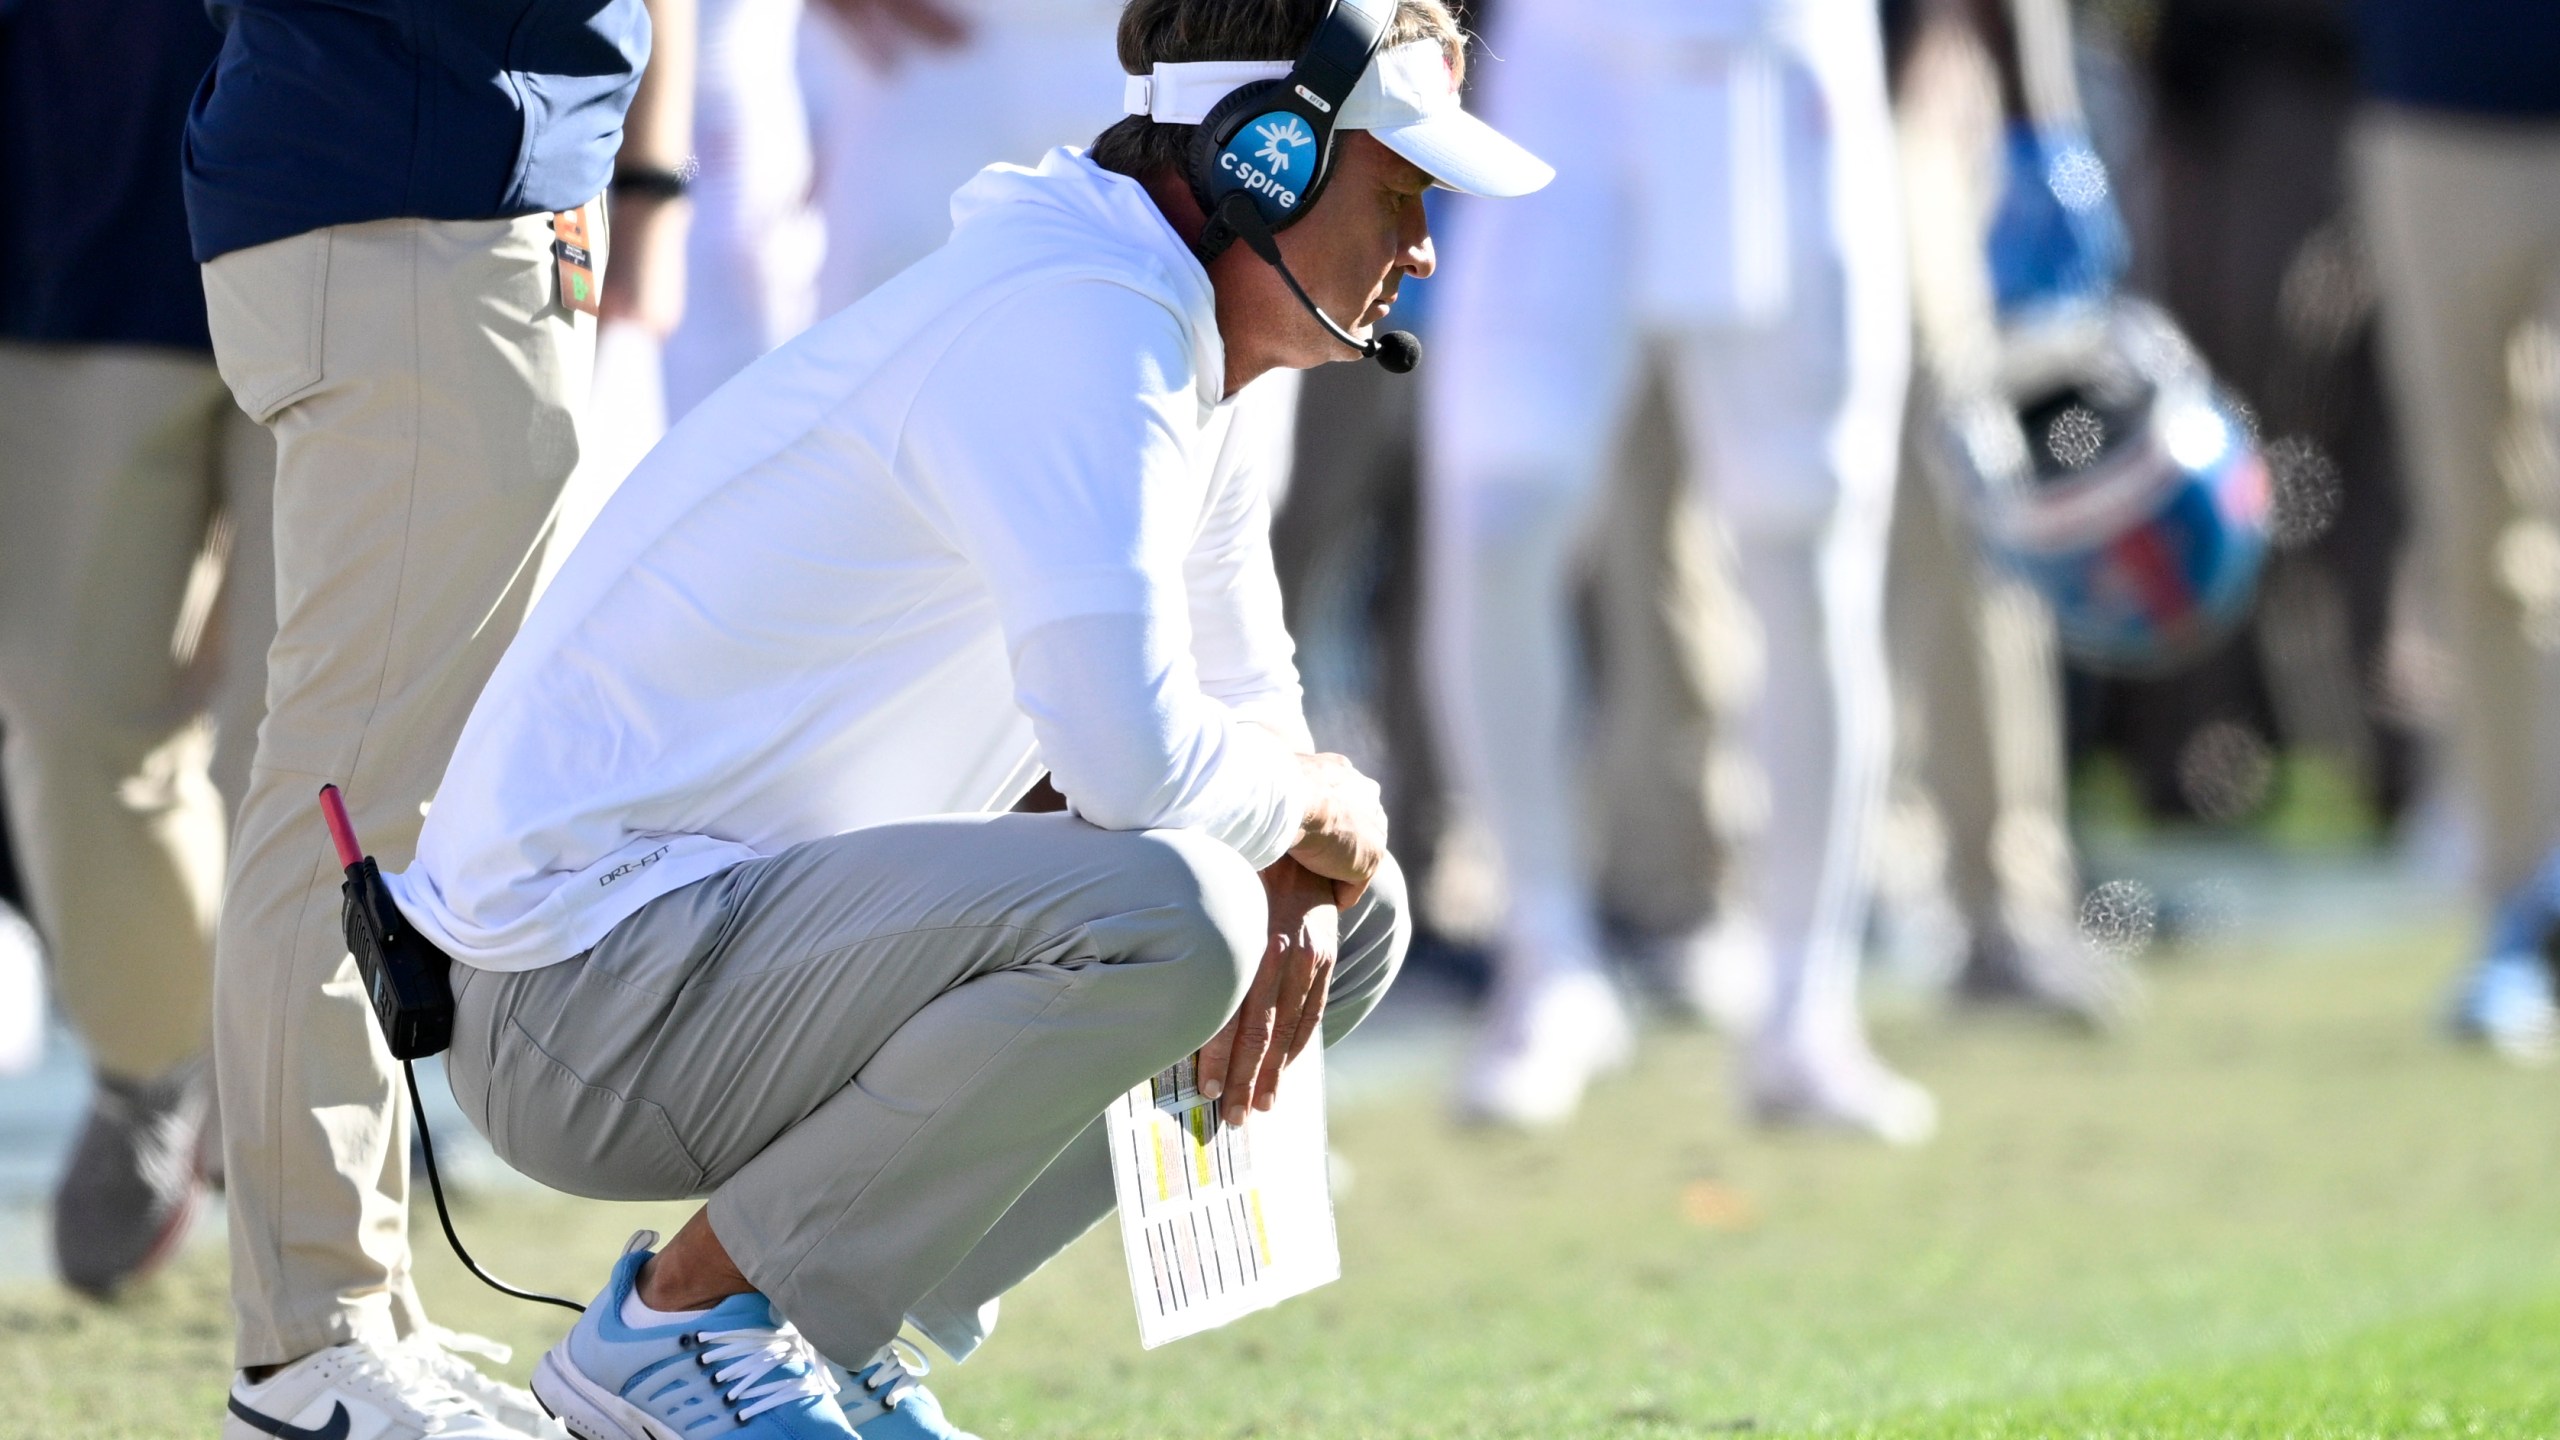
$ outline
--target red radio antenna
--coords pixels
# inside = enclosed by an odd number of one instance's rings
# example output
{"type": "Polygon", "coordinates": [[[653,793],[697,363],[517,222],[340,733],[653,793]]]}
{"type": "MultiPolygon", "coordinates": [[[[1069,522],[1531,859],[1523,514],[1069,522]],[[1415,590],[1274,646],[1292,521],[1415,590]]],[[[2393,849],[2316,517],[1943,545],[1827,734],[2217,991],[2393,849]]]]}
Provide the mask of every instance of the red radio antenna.
{"type": "Polygon", "coordinates": [[[360,863],[364,858],[338,787],[333,783],[324,785],[319,792],[319,801],[326,824],[343,867],[352,867],[360,863]]]}

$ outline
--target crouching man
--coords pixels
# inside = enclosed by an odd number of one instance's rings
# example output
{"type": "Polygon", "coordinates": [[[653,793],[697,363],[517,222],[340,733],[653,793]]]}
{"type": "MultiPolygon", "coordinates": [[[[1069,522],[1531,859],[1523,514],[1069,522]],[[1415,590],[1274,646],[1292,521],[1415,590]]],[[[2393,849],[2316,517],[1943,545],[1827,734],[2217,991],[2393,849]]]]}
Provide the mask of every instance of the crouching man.
{"type": "MultiPolygon", "coordinates": [[[[586,1438],[957,1434],[888,1343],[904,1321],[957,1357],[985,1338],[999,1296],[1106,1214],[1114,1200],[1099,1117],[1116,1095],[1195,1049],[1231,1120],[1268,1101],[1287,1056],[1357,1025],[1394,976],[1408,931],[1375,786],[1338,756],[1312,753],[1266,540],[1269,436],[1239,422],[1232,399],[1260,374],[1349,357],[1308,304],[1365,332],[1434,260],[1420,197],[1432,183],[1500,195],[1544,184],[1547,168],[1456,108],[1463,42],[1439,0],[1367,0],[1377,46],[1340,110],[1329,175],[1276,239],[1308,302],[1247,246],[1211,241],[1189,146],[1204,107],[1322,47],[1340,19],[1325,0],[1133,0],[1120,31],[1135,113],[1082,152],[984,172],[954,199],[955,234],[939,253],[748,370],[680,423],[610,502],[505,655],[467,724],[397,897],[415,925],[456,959],[455,1095],[505,1159],[555,1187],[599,1198],[709,1198],[663,1250],[634,1246],[574,1331],[539,1363],[535,1392],[586,1438]],[[838,1395],[818,1357],[845,1362],[858,1382],[838,1395]]],[[[1280,138],[1263,168],[1310,170],[1325,146],[1280,138]]]]}

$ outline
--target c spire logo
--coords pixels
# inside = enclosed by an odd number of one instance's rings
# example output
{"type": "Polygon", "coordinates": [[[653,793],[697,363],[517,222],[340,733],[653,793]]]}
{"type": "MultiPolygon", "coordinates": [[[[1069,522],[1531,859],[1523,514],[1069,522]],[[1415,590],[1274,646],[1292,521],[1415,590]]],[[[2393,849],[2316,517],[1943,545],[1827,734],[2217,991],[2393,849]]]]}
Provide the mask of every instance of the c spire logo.
{"type": "Polygon", "coordinates": [[[1283,113],[1257,124],[1256,131],[1264,143],[1254,156],[1269,167],[1275,175],[1288,173],[1293,167],[1293,150],[1301,149],[1313,143],[1314,137],[1297,116],[1283,113]]]}
{"type": "Polygon", "coordinates": [[[1257,117],[1233,137],[1219,154],[1216,165],[1234,178],[1243,191],[1257,197],[1266,216],[1275,219],[1297,206],[1303,186],[1289,177],[1296,167],[1296,152],[1314,147],[1317,138],[1304,120],[1290,111],[1274,111],[1257,117]],[[1260,148],[1250,149],[1258,138],[1260,148]]]}

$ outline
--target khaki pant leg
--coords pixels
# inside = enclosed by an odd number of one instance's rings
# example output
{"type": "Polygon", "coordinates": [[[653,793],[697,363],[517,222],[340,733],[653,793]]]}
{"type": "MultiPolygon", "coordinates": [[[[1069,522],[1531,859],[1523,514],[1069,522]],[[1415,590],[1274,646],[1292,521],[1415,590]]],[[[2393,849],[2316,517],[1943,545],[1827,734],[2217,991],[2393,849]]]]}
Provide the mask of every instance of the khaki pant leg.
{"type": "Polygon", "coordinates": [[[2530,877],[2560,829],[2560,785],[2555,785],[2554,704],[2560,697],[2560,660],[2528,638],[2524,608],[2502,570],[2501,541],[2529,509],[2501,475],[2499,445],[2516,407],[2507,358],[2518,327],[2560,282],[2560,127],[2475,123],[2384,108],[2364,117],[2355,140],[2361,208],[2379,279],[2386,370],[2402,424],[2430,598],[2451,653],[2453,759],[2477,831],[2480,898],[2491,903],[2530,877]]]}
{"type": "MultiPolygon", "coordinates": [[[[2002,929],[2014,940],[2051,942],[2072,925],[2078,902],[2077,862],[2068,832],[2059,673],[2049,612],[2027,584],[1985,565],[1954,515],[1944,483],[1930,468],[1944,462],[1916,437],[1905,453],[1912,471],[1898,501],[1887,625],[1897,672],[1898,743],[1910,748],[1897,762],[1896,788],[1925,790],[1942,825],[1947,889],[1976,937],[2002,929]]],[[[1913,425],[1934,424],[1934,398],[1924,397],[1913,425]]]]}
{"type": "Polygon", "coordinates": [[[224,391],[213,451],[219,497],[227,520],[220,594],[209,616],[199,669],[206,669],[205,702],[215,727],[210,777],[230,816],[237,816],[244,802],[266,697],[266,658],[276,632],[276,575],[274,539],[275,441],[267,429],[241,412],[224,391]]]}
{"type": "Polygon", "coordinates": [[[1973,598],[1973,636],[1981,657],[1986,738],[1997,807],[1986,856],[1999,894],[1999,914],[2013,937],[2024,943],[2059,943],[2076,932],[2082,877],[2066,814],[2068,787],[2060,672],[2052,614],[2044,602],[2023,580],[1977,567],[1973,598]]]}
{"type": "Polygon", "coordinates": [[[150,1079],[203,1052],[210,1004],[213,927],[224,857],[225,810],[206,774],[211,739],[189,671],[199,642],[202,586],[190,586],[217,510],[225,413],[237,416],[210,362],[175,350],[11,344],[0,354],[0,642],[0,722],[7,730],[6,767],[32,910],[49,939],[59,997],[100,1069],[126,1079],[150,1079]]]}
{"type": "Polygon", "coordinates": [[[1989,919],[1997,895],[1987,861],[1988,835],[1997,811],[1997,790],[1983,711],[1978,649],[1969,643],[1967,621],[1975,598],[1970,556],[1950,528],[1936,477],[1928,470],[1932,402],[1916,378],[1904,450],[1906,482],[1897,489],[1887,573],[1886,637],[1894,687],[1894,763],[1889,788],[1888,838],[1879,859],[1879,891],[1903,906],[1925,906],[1942,896],[1974,930],[1989,919]]]}
{"type": "Polygon", "coordinates": [[[215,1040],[227,1149],[238,1363],[278,1364],[340,1340],[385,1344],[419,1324],[406,1236],[406,1109],[338,929],[337,869],[312,799],[324,781],[343,785],[362,840],[388,869],[409,863],[423,814],[471,705],[528,606],[538,548],[577,454],[575,423],[591,367],[592,327],[556,305],[546,217],[484,222],[387,221],[324,229],[223,256],[205,267],[209,312],[222,374],[246,412],[270,426],[277,443],[273,533],[277,607],[264,717],[238,823],[217,953],[215,1040]]]}

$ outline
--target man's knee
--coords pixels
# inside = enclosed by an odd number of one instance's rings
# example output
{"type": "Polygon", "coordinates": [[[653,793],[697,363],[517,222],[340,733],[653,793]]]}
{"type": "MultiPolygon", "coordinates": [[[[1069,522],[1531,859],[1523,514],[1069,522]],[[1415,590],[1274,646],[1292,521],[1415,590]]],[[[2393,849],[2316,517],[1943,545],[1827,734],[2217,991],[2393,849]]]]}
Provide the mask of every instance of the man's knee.
{"type": "Polygon", "coordinates": [[[1147,911],[1165,927],[1156,961],[1165,966],[1164,981],[1154,992],[1166,1007],[1168,1022],[1208,1037],[1237,1009],[1257,967],[1267,939],[1268,907],[1258,875],[1237,851],[1224,843],[1194,830],[1157,830],[1135,835],[1128,870],[1143,888],[1147,911]]]}
{"type": "Polygon", "coordinates": [[[1399,865],[1390,854],[1361,899],[1345,917],[1336,971],[1328,997],[1327,1044],[1333,1043],[1364,1017],[1393,983],[1411,943],[1412,919],[1406,879],[1399,865]]]}
{"type": "Polygon", "coordinates": [[[1389,854],[1363,895],[1347,916],[1343,938],[1344,951],[1373,949],[1399,964],[1411,938],[1412,919],[1406,879],[1399,863],[1389,854]]]}

